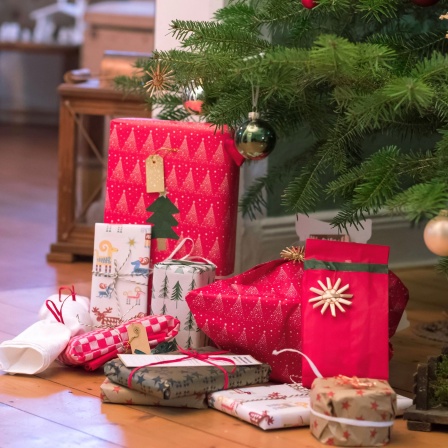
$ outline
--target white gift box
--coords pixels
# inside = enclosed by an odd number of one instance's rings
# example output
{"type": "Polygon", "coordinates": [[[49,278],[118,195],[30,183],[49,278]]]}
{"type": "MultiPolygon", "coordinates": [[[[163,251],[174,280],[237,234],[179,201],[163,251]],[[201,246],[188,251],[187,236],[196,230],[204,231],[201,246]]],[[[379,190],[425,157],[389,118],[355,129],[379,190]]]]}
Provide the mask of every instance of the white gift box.
{"type": "Polygon", "coordinates": [[[196,262],[185,260],[168,260],[154,265],[152,294],[151,305],[151,314],[168,314],[180,320],[180,327],[179,332],[175,339],[177,346],[183,348],[199,348],[206,345],[206,336],[197,326],[194,317],[186,303],[185,298],[189,291],[205,286],[213,282],[215,277],[216,266],[212,263],[196,262]]]}
{"type": "MultiPolygon", "coordinates": [[[[264,430],[293,427],[309,426],[310,418],[310,405],[309,390],[299,385],[291,384],[275,385],[224,390],[211,393],[208,397],[209,406],[257,426],[264,430]]],[[[403,415],[405,409],[412,405],[412,399],[397,395],[397,416],[403,415]]]]}
{"type": "Polygon", "coordinates": [[[135,316],[142,316],[147,314],[148,298],[148,285],[150,261],[151,225],[116,225],[97,223],[95,227],[94,252],[92,276],[91,302],[90,313],[94,325],[99,325],[107,327],[118,325],[122,320],[128,320],[135,316]]]}

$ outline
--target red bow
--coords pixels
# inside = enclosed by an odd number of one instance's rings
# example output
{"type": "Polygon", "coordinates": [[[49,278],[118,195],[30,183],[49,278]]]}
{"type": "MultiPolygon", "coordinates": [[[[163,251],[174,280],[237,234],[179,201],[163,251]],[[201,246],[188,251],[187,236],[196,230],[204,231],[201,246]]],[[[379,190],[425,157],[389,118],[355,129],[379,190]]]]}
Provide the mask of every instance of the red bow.
{"type": "Polygon", "coordinates": [[[129,388],[132,388],[132,378],[135,373],[140,369],[145,367],[166,364],[179,362],[188,359],[194,358],[209,364],[219,369],[223,372],[224,376],[224,384],[223,389],[227,389],[229,380],[228,379],[228,373],[222,366],[218,365],[211,360],[220,361],[226,361],[231,363],[234,367],[230,373],[232,374],[235,372],[236,368],[235,362],[231,358],[216,356],[217,355],[228,354],[228,351],[219,351],[203,353],[198,353],[197,351],[191,350],[191,351],[180,348],[180,353],[185,355],[184,357],[175,359],[156,362],[152,363],[142,366],[136,368],[132,370],[128,378],[127,383],[129,388]]]}
{"type": "Polygon", "coordinates": [[[366,379],[361,379],[355,376],[353,377],[349,377],[342,375],[338,375],[337,378],[337,384],[344,385],[349,385],[356,389],[366,389],[375,386],[375,382],[369,381],[366,379]]]}
{"type": "Polygon", "coordinates": [[[66,300],[71,297],[73,301],[76,301],[76,295],[74,286],[72,284],[71,288],[67,286],[63,286],[59,288],[59,302],[63,302],[59,310],[57,306],[52,300],[46,300],[45,304],[47,308],[53,315],[57,322],[64,324],[62,313],[62,308],[66,300]],[[67,289],[71,293],[62,301],[62,291],[67,289]]]}

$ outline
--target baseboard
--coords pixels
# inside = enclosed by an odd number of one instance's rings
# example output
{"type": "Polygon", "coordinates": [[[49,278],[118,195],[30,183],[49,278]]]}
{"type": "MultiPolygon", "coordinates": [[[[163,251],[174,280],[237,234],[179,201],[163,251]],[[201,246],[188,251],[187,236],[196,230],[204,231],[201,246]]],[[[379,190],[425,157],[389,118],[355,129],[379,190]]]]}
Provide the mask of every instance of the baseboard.
{"type": "MultiPolygon", "coordinates": [[[[423,227],[412,227],[408,221],[401,217],[382,215],[372,217],[373,236],[368,242],[374,244],[381,244],[390,246],[390,266],[394,269],[433,265],[437,262],[437,258],[426,247],[423,241],[423,227]]],[[[240,257],[239,270],[244,271],[257,264],[277,258],[281,250],[287,246],[300,243],[295,231],[295,215],[291,216],[264,218],[251,222],[244,222],[240,240],[241,247],[239,253],[240,257]]],[[[337,212],[329,210],[316,213],[311,216],[323,221],[330,221],[337,212]]]]}

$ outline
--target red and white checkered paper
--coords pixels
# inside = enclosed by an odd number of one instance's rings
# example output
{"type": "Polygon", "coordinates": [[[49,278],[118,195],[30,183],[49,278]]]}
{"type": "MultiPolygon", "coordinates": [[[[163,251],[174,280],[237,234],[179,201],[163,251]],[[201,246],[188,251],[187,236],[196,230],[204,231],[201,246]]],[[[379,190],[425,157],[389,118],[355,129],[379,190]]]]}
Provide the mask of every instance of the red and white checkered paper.
{"type": "Polygon", "coordinates": [[[112,328],[99,329],[71,338],[65,350],[61,354],[58,359],[65,364],[70,365],[80,365],[109,354],[113,352],[117,354],[126,352],[129,338],[127,331],[127,327],[133,323],[140,323],[145,327],[151,349],[162,342],[169,341],[177,335],[179,327],[179,321],[174,317],[167,315],[153,315],[129,320],[116,327],[112,328]]]}

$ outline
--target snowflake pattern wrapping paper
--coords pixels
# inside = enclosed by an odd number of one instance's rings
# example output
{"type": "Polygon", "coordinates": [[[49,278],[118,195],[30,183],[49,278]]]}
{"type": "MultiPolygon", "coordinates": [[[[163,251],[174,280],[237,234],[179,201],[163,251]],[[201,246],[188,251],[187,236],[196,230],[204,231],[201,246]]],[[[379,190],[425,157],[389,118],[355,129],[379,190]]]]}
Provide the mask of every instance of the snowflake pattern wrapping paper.
{"type": "Polygon", "coordinates": [[[113,382],[106,378],[100,386],[100,397],[103,403],[130,404],[135,405],[160,406],[165,406],[185,408],[204,409],[208,407],[206,394],[198,394],[170,400],[165,400],[158,397],[122,386],[113,382]]]}
{"type": "Polygon", "coordinates": [[[151,225],[115,225],[96,223],[95,230],[90,312],[92,320],[95,324],[107,327],[118,325],[123,320],[128,320],[137,315],[147,315],[148,301],[149,259],[151,239],[151,225]]]}
{"type": "MultiPolygon", "coordinates": [[[[224,389],[224,373],[216,367],[211,366],[177,367],[150,366],[141,368],[132,375],[132,389],[166,400],[175,399],[224,389]]],[[[248,385],[264,383],[268,381],[270,370],[269,366],[264,364],[247,366],[237,366],[232,374],[233,366],[222,366],[228,373],[229,388],[242,387],[248,385]]],[[[118,358],[107,362],[104,366],[105,375],[113,382],[127,387],[130,376],[134,369],[126,367],[121,360],[118,358]]]]}
{"type": "Polygon", "coordinates": [[[364,379],[356,379],[367,386],[350,385],[350,381],[342,381],[336,377],[330,378],[319,378],[314,381],[310,394],[311,409],[310,424],[311,433],[321,442],[328,445],[343,446],[383,446],[390,442],[391,424],[397,412],[397,402],[396,395],[386,380],[364,379]],[[367,426],[356,426],[358,422],[367,426]],[[349,419],[349,421],[339,420],[337,419],[349,419]]]}
{"type": "Polygon", "coordinates": [[[198,329],[194,317],[185,300],[185,297],[189,291],[208,285],[214,281],[216,267],[208,263],[195,262],[184,260],[171,260],[155,264],[154,269],[152,287],[151,314],[169,314],[175,316],[180,322],[179,332],[175,339],[177,346],[187,349],[204,347],[206,341],[206,337],[204,333],[198,329]]]}
{"type": "MultiPolygon", "coordinates": [[[[302,298],[302,351],[312,360],[324,377],[341,375],[388,379],[389,349],[389,335],[388,264],[389,247],[366,244],[309,239],[306,241],[302,298]]],[[[302,361],[303,385],[309,388],[315,376],[307,362],[303,357],[302,361]]]]}
{"type": "MultiPolygon", "coordinates": [[[[257,426],[264,430],[293,427],[308,426],[310,421],[310,391],[299,384],[284,384],[280,385],[258,386],[212,392],[208,397],[209,406],[257,426]]],[[[403,415],[404,411],[412,405],[412,399],[397,395],[397,415],[403,415]]]]}
{"type": "MultiPolygon", "coordinates": [[[[217,275],[230,275],[234,268],[239,169],[244,160],[234,146],[233,139],[229,132],[222,133],[205,123],[181,122],[147,119],[116,119],[111,122],[105,209],[105,222],[117,224],[145,224],[150,217],[152,224],[157,223],[163,231],[168,232],[166,238],[161,239],[166,246],[160,245],[158,240],[151,245],[151,263],[160,262],[168,258],[178,242],[178,238],[189,237],[194,240],[194,254],[211,260],[217,267],[217,275]],[[147,193],[145,182],[146,176],[146,159],[152,155],[159,155],[163,162],[166,197],[172,204],[161,204],[152,213],[146,209],[162,197],[157,192],[147,193]]],[[[181,251],[177,254],[180,258],[186,254],[181,251]]],[[[159,234],[154,228],[153,237],[159,234]]]]}

